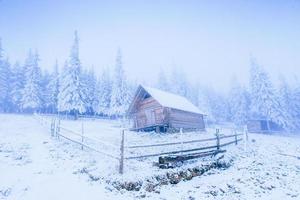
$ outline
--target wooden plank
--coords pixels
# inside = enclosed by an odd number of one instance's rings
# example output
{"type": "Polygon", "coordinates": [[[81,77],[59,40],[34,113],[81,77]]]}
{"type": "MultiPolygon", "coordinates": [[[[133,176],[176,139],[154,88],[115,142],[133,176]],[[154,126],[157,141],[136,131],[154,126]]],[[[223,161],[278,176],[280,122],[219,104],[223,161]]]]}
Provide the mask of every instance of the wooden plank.
{"type": "Polygon", "coordinates": [[[182,115],[186,114],[190,116],[198,116],[203,114],[201,114],[195,113],[182,110],[174,109],[176,108],[171,108],[171,113],[174,114],[178,114],[182,115]]]}
{"type": "Polygon", "coordinates": [[[218,147],[216,145],[214,146],[210,146],[198,148],[190,149],[183,150],[177,151],[164,152],[162,153],[150,154],[146,155],[138,156],[127,157],[126,159],[135,159],[142,158],[151,157],[163,155],[172,154],[177,154],[183,152],[183,153],[188,152],[198,151],[203,150],[210,149],[218,147]]]}
{"type": "Polygon", "coordinates": [[[137,109],[140,110],[142,110],[146,108],[161,107],[161,106],[155,99],[152,98],[146,99],[142,101],[141,100],[137,106],[137,109]]]}
{"type": "Polygon", "coordinates": [[[119,162],[120,160],[119,169],[119,173],[122,174],[123,174],[124,164],[124,130],[122,130],[121,133],[121,139],[120,154],[120,158],[119,162]]]}
{"type": "Polygon", "coordinates": [[[200,124],[204,122],[199,118],[195,119],[192,119],[187,117],[181,118],[183,119],[171,117],[169,119],[174,122],[181,123],[198,123],[200,124]]]}
{"type": "Polygon", "coordinates": [[[183,143],[183,144],[198,143],[202,142],[213,141],[217,139],[215,138],[206,138],[208,139],[194,140],[180,142],[164,143],[156,144],[142,145],[128,146],[125,148],[132,148],[130,149],[139,148],[144,148],[151,147],[164,146],[177,145],[183,143]]]}
{"type": "Polygon", "coordinates": [[[244,134],[235,134],[237,135],[234,134],[232,135],[226,135],[220,136],[220,139],[231,138],[231,137],[240,136],[244,134]]]}
{"type": "Polygon", "coordinates": [[[200,123],[202,122],[202,118],[194,118],[187,116],[182,116],[178,117],[170,116],[170,119],[174,121],[185,122],[193,122],[193,123],[195,122],[200,123]]]}
{"type": "Polygon", "coordinates": [[[170,121],[170,124],[171,122],[173,128],[196,128],[203,129],[206,127],[198,123],[177,123],[173,121],[170,121]]]}
{"type": "Polygon", "coordinates": [[[181,118],[177,117],[171,116],[169,119],[174,122],[183,123],[197,123],[202,124],[203,122],[202,118],[191,118],[187,116],[182,116],[181,118]]]}
{"type": "Polygon", "coordinates": [[[63,131],[60,130],[62,130],[77,136],[86,140],[89,140],[94,142],[101,143],[103,145],[110,146],[114,148],[118,147],[119,146],[110,143],[104,142],[104,141],[93,138],[89,138],[89,137],[83,135],[69,129],[65,128],[61,126],[59,126],[59,131],[60,129],[59,133],[63,131]]]}
{"type": "MultiPolygon", "coordinates": [[[[220,145],[220,147],[228,146],[228,145],[236,143],[235,139],[234,141],[233,141],[226,143],[220,145]]],[[[242,140],[242,139],[241,138],[236,141],[238,142],[242,140]]]]}
{"type": "Polygon", "coordinates": [[[218,154],[219,153],[223,153],[227,151],[225,150],[215,150],[211,151],[199,152],[185,155],[175,156],[169,156],[159,157],[159,164],[165,164],[173,162],[180,162],[192,159],[214,155],[214,156],[218,154]]]}
{"type": "Polygon", "coordinates": [[[118,160],[120,159],[110,154],[94,149],[94,148],[82,143],[67,137],[61,134],[58,134],[59,136],[63,138],[79,145],[81,145],[87,148],[96,152],[107,156],[118,160]]]}
{"type": "Polygon", "coordinates": [[[178,114],[180,113],[174,114],[176,113],[171,113],[171,117],[175,119],[181,119],[179,118],[184,119],[188,118],[191,119],[202,119],[202,115],[198,114],[200,115],[193,115],[189,113],[185,112],[187,113],[182,113],[178,114]]]}
{"type": "Polygon", "coordinates": [[[177,128],[193,128],[204,129],[205,127],[203,119],[203,115],[195,113],[188,112],[175,109],[170,109],[170,112],[169,121],[172,127],[177,128]]]}
{"type": "Polygon", "coordinates": [[[155,124],[162,123],[164,119],[163,107],[154,99],[151,97],[148,98],[140,102],[139,101],[138,110],[135,114],[134,112],[135,120],[135,124],[136,124],[135,128],[143,128],[147,126],[150,126],[155,124]]]}

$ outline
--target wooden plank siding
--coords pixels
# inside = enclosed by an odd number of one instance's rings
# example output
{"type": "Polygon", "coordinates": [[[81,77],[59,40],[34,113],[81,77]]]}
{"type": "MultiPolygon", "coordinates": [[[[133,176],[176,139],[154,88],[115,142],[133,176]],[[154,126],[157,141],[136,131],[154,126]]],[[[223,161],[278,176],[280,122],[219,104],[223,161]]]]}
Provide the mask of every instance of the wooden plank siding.
{"type": "Polygon", "coordinates": [[[199,114],[192,113],[184,111],[173,109],[168,108],[164,108],[157,103],[156,101],[149,100],[146,102],[141,101],[138,113],[135,113],[136,119],[136,124],[135,128],[139,129],[140,128],[155,126],[163,126],[171,128],[192,128],[197,129],[204,130],[205,128],[203,117],[203,115],[199,114]],[[152,112],[153,114],[154,120],[150,118],[152,117],[148,115],[147,116],[147,112],[152,112]]]}
{"type": "Polygon", "coordinates": [[[192,113],[175,109],[170,109],[170,113],[169,120],[170,127],[179,128],[187,128],[204,129],[205,127],[203,117],[204,116],[200,114],[192,113]]]}
{"type": "Polygon", "coordinates": [[[140,128],[152,126],[157,125],[163,125],[164,121],[164,110],[162,106],[154,99],[151,97],[147,98],[138,102],[136,107],[137,111],[137,112],[133,114],[136,116],[136,123],[135,128],[140,128]]]}
{"type": "Polygon", "coordinates": [[[247,128],[249,133],[266,133],[279,132],[284,130],[281,126],[270,120],[262,119],[258,119],[260,120],[249,120],[247,123],[247,128]]]}
{"type": "Polygon", "coordinates": [[[261,132],[261,121],[257,120],[258,121],[249,121],[247,124],[247,128],[250,133],[259,132],[261,132]]]}

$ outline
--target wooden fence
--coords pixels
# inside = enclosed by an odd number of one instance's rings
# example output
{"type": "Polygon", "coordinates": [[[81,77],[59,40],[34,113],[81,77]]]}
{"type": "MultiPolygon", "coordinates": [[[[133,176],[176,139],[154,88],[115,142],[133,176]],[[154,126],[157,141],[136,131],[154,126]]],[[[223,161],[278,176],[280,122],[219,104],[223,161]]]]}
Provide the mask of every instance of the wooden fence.
{"type": "Polygon", "coordinates": [[[74,131],[62,126],[61,124],[61,120],[58,118],[52,118],[51,121],[47,120],[41,116],[37,115],[35,115],[37,120],[39,121],[41,125],[47,128],[50,127],[50,132],[52,137],[54,137],[58,139],[62,138],[76,144],[80,145],[81,149],[85,148],[114,159],[119,160],[119,157],[103,151],[98,150],[98,149],[87,142],[88,141],[92,142],[93,143],[97,145],[95,146],[110,146],[114,148],[118,148],[119,146],[114,145],[110,143],[106,143],[102,141],[86,136],[85,137],[83,124],[82,123],[81,129],[81,133],[74,131]],[[77,140],[66,135],[78,136],[77,137],[81,139],[77,140]]]}
{"type": "MultiPolygon", "coordinates": [[[[124,164],[126,160],[139,159],[159,156],[166,155],[174,155],[193,152],[197,152],[201,153],[201,151],[206,150],[212,150],[219,151],[223,147],[233,144],[237,145],[239,141],[243,140],[240,136],[244,135],[244,140],[248,138],[247,132],[245,129],[243,133],[239,133],[235,130],[232,130],[234,134],[228,135],[220,135],[219,131],[220,130],[216,128],[215,137],[208,138],[196,140],[183,141],[183,140],[177,142],[161,143],[138,145],[125,145],[125,131],[129,131],[126,129],[121,129],[121,139],[120,146],[98,140],[94,138],[87,137],[84,133],[84,128],[82,123],[81,129],[81,133],[74,131],[62,126],[59,118],[52,118],[51,121],[47,120],[43,117],[39,115],[35,115],[36,119],[45,127],[50,127],[50,132],[52,137],[62,138],[76,144],[80,145],[82,150],[85,148],[118,161],[119,163],[119,173],[122,174],[124,173],[124,164]],[[125,150],[128,149],[132,150],[139,149],[145,149],[155,147],[173,146],[175,145],[180,145],[181,149],[173,151],[166,151],[158,153],[152,153],[136,156],[126,155],[125,150]],[[107,152],[101,151],[87,143],[87,141],[91,141],[95,144],[101,146],[108,146],[119,149],[120,154],[117,156],[107,152]],[[215,145],[206,146],[195,148],[184,148],[186,144],[201,143],[208,142],[211,141],[215,141],[215,145]],[[79,137],[81,139],[76,140],[67,136],[66,133],[79,137]],[[221,144],[221,141],[227,138],[234,138],[231,141],[221,144]]],[[[180,131],[182,135],[182,128],[180,131]]]]}

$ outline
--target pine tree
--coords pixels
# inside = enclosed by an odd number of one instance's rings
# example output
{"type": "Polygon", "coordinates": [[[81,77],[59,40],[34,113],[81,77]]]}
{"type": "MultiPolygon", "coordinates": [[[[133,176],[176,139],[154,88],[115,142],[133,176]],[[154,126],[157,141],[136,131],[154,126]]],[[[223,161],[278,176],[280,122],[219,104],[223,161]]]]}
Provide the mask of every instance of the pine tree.
{"type": "Polygon", "coordinates": [[[258,102],[260,98],[260,81],[259,74],[261,73],[260,71],[260,67],[257,65],[255,60],[253,59],[255,58],[251,58],[250,63],[250,77],[249,81],[251,100],[251,113],[252,117],[256,118],[257,117],[261,117],[260,111],[259,108],[259,104],[261,104],[261,102],[258,102]]]}
{"type": "Polygon", "coordinates": [[[7,85],[6,75],[6,71],[3,58],[3,55],[2,42],[0,37],[0,95],[1,93],[0,98],[0,112],[3,112],[5,108],[5,104],[4,103],[5,99],[5,94],[7,90],[6,83],[7,85]],[[4,95],[2,95],[3,93],[4,95]]]}
{"type": "Polygon", "coordinates": [[[292,92],[290,87],[283,76],[281,76],[280,79],[280,83],[278,92],[279,102],[280,105],[282,110],[280,118],[282,121],[281,123],[285,129],[291,131],[296,130],[296,127],[297,125],[293,118],[296,114],[292,103],[292,92]]]}
{"type": "Polygon", "coordinates": [[[24,69],[17,61],[12,68],[12,74],[11,83],[12,87],[11,92],[11,96],[13,108],[14,108],[13,111],[17,112],[21,112],[21,108],[22,106],[21,104],[22,94],[25,82],[24,71],[24,69]]]}
{"type": "Polygon", "coordinates": [[[260,118],[264,118],[272,121],[277,123],[284,128],[286,126],[284,123],[285,119],[282,118],[283,114],[280,104],[278,100],[278,96],[276,95],[276,91],[273,86],[270,80],[268,75],[261,66],[259,66],[252,58],[251,63],[250,77],[251,99],[251,105],[252,117],[260,118]]]}
{"type": "Polygon", "coordinates": [[[114,75],[112,91],[111,100],[111,114],[117,116],[123,116],[125,115],[129,105],[129,98],[128,87],[126,78],[125,73],[123,69],[121,52],[119,48],[117,55],[114,75]]]}
{"type": "Polygon", "coordinates": [[[61,71],[61,73],[59,73],[59,86],[58,101],[57,110],[60,112],[69,112],[71,109],[69,101],[71,98],[70,92],[68,90],[70,86],[70,82],[68,74],[68,63],[69,62],[65,61],[64,65],[61,71]]]}
{"type": "Polygon", "coordinates": [[[54,69],[51,75],[50,76],[50,80],[46,87],[47,89],[47,107],[48,107],[50,112],[52,113],[56,113],[57,111],[58,102],[59,86],[59,76],[58,67],[58,63],[57,60],[54,66],[54,69]]]}
{"type": "Polygon", "coordinates": [[[100,77],[97,82],[96,93],[95,95],[97,100],[97,104],[95,107],[95,111],[99,114],[106,115],[110,115],[111,94],[112,92],[112,83],[108,69],[105,69],[102,73],[100,77]]]}
{"type": "Polygon", "coordinates": [[[9,99],[10,90],[9,86],[10,82],[10,65],[8,61],[8,59],[4,59],[2,46],[1,37],[0,40],[0,112],[5,112],[9,111],[10,106],[9,103],[10,102],[9,99]]]}
{"type": "Polygon", "coordinates": [[[199,91],[199,85],[197,84],[198,85],[193,85],[189,84],[188,86],[187,84],[187,94],[186,98],[191,101],[194,105],[198,105],[198,101],[199,93],[200,89],[199,91]]]}
{"type": "Polygon", "coordinates": [[[41,98],[41,90],[40,86],[41,76],[41,71],[38,65],[39,59],[38,53],[33,54],[30,50],[28,56],[25,63],[25,83],[24,88],[22,94],[21,102],[22,108],[25,111],[32,112],[36,111],[40,108],[42,103],[41,98]]]}
{"type": "Polygon", "coordinates": [[[291,104],[290,108],[291,110],[293,123],[295,127],[295,129],[300,130],[300,84],[298,80],[294,88],[291,88],[291,100],[290,104],[291,104]]]}
{"type": "Polygon", "coordinates": [[[97,103],[95,95],[96,95],[96,84],[97,82],[94,71],[92,70],[88,70],[90,71],[84,71],[82,74],[82,89],[84,96],[85,99],[84,100],[87,113],[92,114],[94,113],[94,108],[97,103]]]}
{"type": "Polygon", "coordinates": [[[248,96],[246,91],[247,90],[240,86],[240,85],[237,81],[235,78],[232,83],[232,87],[229,94],[230,116],[231,119],[235,124],[239,126],[245,124],[248,118],[249,102],[248,96]]]}
{"type": "Polygon", "coordinates": [[[198,96],[198,100],[197,105],[198,107],[205,115],[208,122],[208,123],[212,123],[216,122],[216,120],[212,113],[213,113],[212,110],[208,93],[208,90],[204,88],[200,87],[202,88],[199,88],[198,96]]]}
{"type": "Polygon", "coordinates": [[[208,120],[214,123],[219,123],[228,121],[230,117],[229,114],[229,104],[225,95],[218,93],[211,87],[207,87],[209,88],[205,88],[204,95],[205,93],[204,97],[206,102],[208,113],[207,111],[208,116],[208,120]]]}
{"type": "Polygon", "coordinates": [[[186,76],[184,72],[174,67],[172,73],[171,72],[171,77],[170,81],[172,86],[171,88],[171,92],[172,92],[179,95],[184,97],[188,97],[189,95],[189,87],[188,89],[189,84],[186,78],[186,76]]]}
{"type": "Polygon", "coordinates": [[[3,60],[0,58],[0,99],[0,111],[7,112],[11,111],[12,109],[12,104],[10,92],[11,90],[11,68],[8,59],[4,60],[3,60]]]}
{"type": "Polygon", "coordinates": [[[65,62],[64,70],[61,77],[59,97],[59,111],[74,114],[76,120],[79,113],[83,113],[86,111],[84,99],[84,94],[82,90],[83,86],[82,87],[82,82],[81,65],[79,57],[79,41],[77,31],[75,31],[75,36],[73,45],[71,49],[70,58],[69,62],[65,62]]]}
{"type": "Polygon", "coordinates": [[[45,69],[42,73],[41,79],[40,82],[40,87],[41,93],[40,91],[41,105],[41,109],[40,111],[44,113],[49,113],[50,111],[50,103],[51,105],[50,98],[50,91],[48,87],[51,81],[51,77],[49,72],[46,70],[45,69]]]}
{"type": "Polygon", "coordinates": [[[158,75],[157,87],[158,88],[165,91],[170,91],[169,82],[168,83],[168,78],[165,73],[163,69],[160,69],[160,71],[158,75]]]}

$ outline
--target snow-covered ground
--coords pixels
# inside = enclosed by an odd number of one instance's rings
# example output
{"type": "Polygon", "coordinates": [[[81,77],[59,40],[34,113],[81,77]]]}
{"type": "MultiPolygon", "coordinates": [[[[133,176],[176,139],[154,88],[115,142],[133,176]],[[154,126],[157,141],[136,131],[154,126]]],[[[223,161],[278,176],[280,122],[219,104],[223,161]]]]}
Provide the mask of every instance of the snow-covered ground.
{"type": "MultiPolygon", "coordinates": [[[[154,175],[181,170],[199,165],[210,160],[200,160],[193,162],[189,162],[178,168],[172,169],[158,169],[153,163],[158,157],[147,159],[126,161],[123,177],[118,174],[118,161],[90,150],[86,149],[82,151],[79,145],[71,144],[62,138],[58,139],[51,137],[49,125],[41,126],[34,116],[12,115],[0,115],[0,199],[130,199],[139,198],[162,199],[281,199],[300,199],[300,160],[294,157],[283,154],[300,156],[300,138],[295,136],[278,136],[255,134],[249,135],[249,141],[245,152],[243,141],[236,146],[232,145],[226,148],[225,160],[232,160],[232,166],[225,170],[213,169],[200,176],[188,181],[182,181],[177,184],[171,184],[159,186],[152,192],[148,192],[144,189],[137,191],[118,191],[107,181],[142,181],[154,175]]],[[[120,141],[120,128],[118,122],[106,120],[83,120],[84,135],[100,142],[94,145],[90,140],[86,142],[96,146],[99,151],[107,152],[118,157],[120,141]]],[[[161,134],[137,133],[127,131],[125,135],[125,146],[169,142],[184,140],[189,140],[213,137],[213,130],[206,133],[186,133],[182,136],[178,134],[161,134]]],[[[180,149],[180,145],[171,147],[130,150],[125,151],[125,156],[138,155],[155,152],[180,149]]],[[[81,121],[65,121],[60,122],[62,126],[80,133],[82,125],[81,121]]],[[[70,137],[77,138],[70,133],[64,132],[70,137]]],[[[196,144],[188,146],[193,148],[196,144]]],[[[221,133],[227,133],[224,129],[221,133]]]]}

